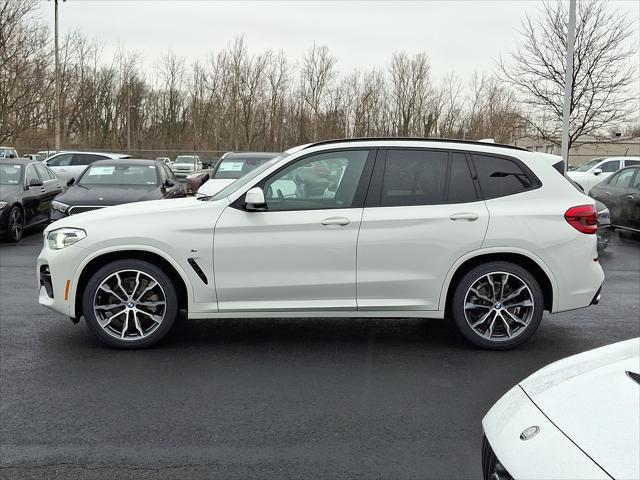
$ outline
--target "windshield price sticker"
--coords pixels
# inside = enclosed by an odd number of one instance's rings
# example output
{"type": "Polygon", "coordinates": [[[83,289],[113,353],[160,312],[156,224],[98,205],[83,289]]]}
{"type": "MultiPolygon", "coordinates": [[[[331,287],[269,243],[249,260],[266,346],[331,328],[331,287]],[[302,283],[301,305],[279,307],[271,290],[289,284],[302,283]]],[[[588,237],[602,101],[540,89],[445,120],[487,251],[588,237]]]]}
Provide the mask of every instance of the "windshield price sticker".
{"type": "Polygon", "coordinates": [[[219,171],[225,172],[230,171],[242,171],[243,166],[243,162],[224,162],[220,164],[219,171]]]}
{"type": "Polygon", "coordinates": [[[109,167],[95,167],[91,168],[88,174],[89,176],[96,175],[96,176],[103,175],[112,175],[115,170],[115,167],[111,166],[109,167]]]}

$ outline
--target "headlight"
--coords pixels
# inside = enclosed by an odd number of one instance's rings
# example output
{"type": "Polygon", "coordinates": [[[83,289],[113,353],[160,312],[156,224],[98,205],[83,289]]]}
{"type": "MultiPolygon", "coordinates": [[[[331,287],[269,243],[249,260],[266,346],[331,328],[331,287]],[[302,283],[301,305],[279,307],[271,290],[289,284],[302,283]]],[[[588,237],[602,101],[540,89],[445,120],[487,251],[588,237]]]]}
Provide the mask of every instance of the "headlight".
{"type": "Polygon", "coordinates": [[[608,208],[606,208],[598,212],[598,218],[603,219],[609,219],[610,217],[610,212],[608,208]]]}
{"type": "Polygon", "coordinates": [[[83,229],[75,228],[65,227],[50,231],[47,235],[47,243],[49,247],[54,250],[62,249],[79,241],[86,237],[86,233],[83,229]]]}
{"type": "Polygon", "coordinates": [[[51,204],[51,208],[58,211],[62,213],[66,213],[68,211],[69,207],[70,206],[66,204],[58,201],[53,200],[51,204]]]}
{"type": "Polygon", "coordinates": [[[1,201],[0,202],[0,209],[3,209],[7,204],[7,202],[1,201]]]}

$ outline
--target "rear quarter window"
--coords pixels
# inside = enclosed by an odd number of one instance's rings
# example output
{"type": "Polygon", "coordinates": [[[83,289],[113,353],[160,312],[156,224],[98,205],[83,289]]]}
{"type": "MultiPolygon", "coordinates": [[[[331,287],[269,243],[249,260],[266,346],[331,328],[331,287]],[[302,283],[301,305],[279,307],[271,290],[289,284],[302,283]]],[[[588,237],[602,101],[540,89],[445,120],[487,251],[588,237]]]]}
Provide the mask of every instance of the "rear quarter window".
{"type": "Polygon", "coordinates": [[[480,154],[473,154],[472,156],[478,179],[483,196],[486,199],[498,198],[519,193],[533,189],[539,186],[537,179],[532,178],[532,174],[528,172],[514,160],[490,155],[480,154]]]}

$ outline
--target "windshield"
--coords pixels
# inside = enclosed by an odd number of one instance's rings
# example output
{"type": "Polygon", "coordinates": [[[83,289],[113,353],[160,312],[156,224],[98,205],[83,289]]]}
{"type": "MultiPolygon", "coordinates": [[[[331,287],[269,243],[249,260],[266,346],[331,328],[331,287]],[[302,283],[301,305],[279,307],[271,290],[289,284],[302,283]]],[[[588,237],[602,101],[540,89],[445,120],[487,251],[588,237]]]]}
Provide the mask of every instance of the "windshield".
{"type": "Polygon", "coordinates": [[[596,165],[602,160],[598,158],[599,159],[593,159],[580,165],[574,169],[574,171],[579,172],[586,172],[592,168],[596,165]]]}
{"type": "Polygon", "coordinates": [[[155,165],[128,165],[93,165],[83,174],[77,185],[120,185],[143,186],[155,186],[158,182],[155,165]]]}
{"type": "Polygon", "coordinates": [[[214,178],[219,179],[239,179],[256,168],[269,160],[269,158],[231,158],[222,160],[217,169],[214,178]]]}
{"type": "Polygon", "coordinates": [[[175,159],[174,163],[190,164],[194,164],[195,162],[195,158],[191,156],[179,156],[175,159]]]}
{"type": "Polygon", "coordinates": [[[22,165],[0,164],[0,185],[16,185],[20,183],[22,176],[22,165]]]}
{"type": "Polygon", "coordinates": [[[237,190],[241,188],[265,171],[283,159],[290,155],[290,154],[286,152],[265,162],[245,175],[222,190],[212,197],[211,200],[218,200],[227,197],[237,190]]]}

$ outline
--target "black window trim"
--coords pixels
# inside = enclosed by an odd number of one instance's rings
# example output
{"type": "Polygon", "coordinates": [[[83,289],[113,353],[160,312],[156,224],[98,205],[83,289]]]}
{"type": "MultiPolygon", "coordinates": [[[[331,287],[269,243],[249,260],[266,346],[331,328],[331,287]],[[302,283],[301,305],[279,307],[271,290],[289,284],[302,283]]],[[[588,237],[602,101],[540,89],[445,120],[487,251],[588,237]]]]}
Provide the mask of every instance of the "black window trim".
{"type": "Polygon", "coordinates": [[[460,202],[455,202],[449,201],[449,191],[451,178],[451,171],[453,159],[453,154],[460,154],[464,156],[472,178],[476,199],[470,202],[463,203],[471,203],[483,200],[475,167],[471,160],[470,151],[444,148],[410,147],[398,146],[400,147],[390,147],[380,148],[376,160],[368,192],[365,203],[365,208],[393,208],[413,206],[448,205],[460,204],[460,202]],[[382,191],[388,151],[398,151],[399,150],[424,151],[431,152],[442,152],[447,153],[447,166],[445,176],[446,181],[444,195],[444,201],[440,202],[426,203],[422,203],[418,205],[382,205],[382,191]]]}
{"type": "MultiPolygon", "coordinates": [[[[300,208],[269,210],[268,207],[258,212],[261,213],[272,213],[296,211],[335,210],[341,210],[355,208],[363,208],[365,205],[365,200],[369,187],[376,157],[378,149],[374,147],[348,147],[323,150],[309,153],[283,165],[268,176],[262,179],[257,183],[252,185],[247,191],[252,188],[259,187],[263,190],[267,181],[285,169],[310,157],[331,153],[335,153],[351,151],[369,151],[354,197],[352,204],[348,206],[337,206],[333,207],[316,209],[300,208]]],[[[230,206],[236,209],[247,211],[245,201],[246,192],[233,202],[230,206]]]]}

